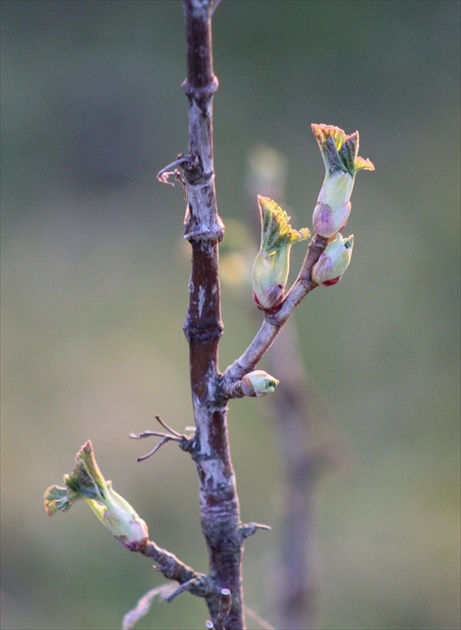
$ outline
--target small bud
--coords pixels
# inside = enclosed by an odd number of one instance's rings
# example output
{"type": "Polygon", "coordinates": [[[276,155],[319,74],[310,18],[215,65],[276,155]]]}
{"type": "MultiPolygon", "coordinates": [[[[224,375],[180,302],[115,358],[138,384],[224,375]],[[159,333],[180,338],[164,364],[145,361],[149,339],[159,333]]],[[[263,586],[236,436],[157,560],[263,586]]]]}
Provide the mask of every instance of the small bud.
{"type": "Polygon", "coordinates": [[[340,281],[342,276],[349,265],[352,254],[354,239],[353,234],[346,239],[338,233],[335,238],[329,243],[312,270],[312,278],[315,283],[319,285],[328,286],[334,285],[340,281]]]}
{"type": "Polygon", "coordinates": [[[311,126],[322,154],[326,172],[324,180],[313,215],[313,223],[314,229],[317,234],[326,238],[331,238],[346,226],[351,210],[350,199],[354,184],[356,173],[360,170],[374,170],[374,166],[371,161],[358,156],[359,144],[359,135],[358,131],[348,136],[342,129],[333,126],[320,124],[312,124],[311,126]]]}
{"type": "Polygon", "coordinates": [[[255,370],[245,375],[241,381],[242,386],[241,388],[243,393],[248,396],[253,396],[260,397],[273,392],[279,383],[277,379],[262,370],[255,370]]]}
{"type": "Polygon", "coordinates": [[[98,518],[124,546],[134,551],[144,546],[148,539],[148,529],[146,524],[138,515],[127,501],[112,489],[112,482],[105,480],[96,462],[91,441],[88,440],[76,455],[76,464],[72,472],[64,477],[65,487],[55,485],[48,488],[44,495],[44,504],[47,514],[51,516],[59,511],[66,512],[78,499],[85,499],[98,518]]]}
{"type": "Polygon", "coordinates": [[[313,215],[313,227],[315,233],[326,238],[330,238],[340,231],[346,226],[351,210],[351,203],[348,202],[335,210],[330,205],[322,203],[319,199],[316,205],[313,215]]]}
{"type": "Polygon", "coordinates": [[[292,228],[289,223],[290,217],[273,201],[266,197],[258,196],[258,200],[261,217],[261,246],[253,266],[253,282],[254,298],[259,308],[267,312],[275,312],[283,300],[285,286],[289,275],[290,253],[291,245],[295,242],[307,239],[311,235],[306,227],[298,231],[292,228]]]}

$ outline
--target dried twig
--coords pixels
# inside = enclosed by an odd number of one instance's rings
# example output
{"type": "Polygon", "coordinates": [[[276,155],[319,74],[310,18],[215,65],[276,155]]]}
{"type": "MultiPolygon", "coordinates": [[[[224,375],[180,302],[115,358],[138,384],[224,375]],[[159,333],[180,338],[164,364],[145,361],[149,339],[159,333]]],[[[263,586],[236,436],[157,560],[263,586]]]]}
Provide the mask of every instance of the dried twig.
{"type": "Polygon", "coordinates": [[[152,431],[148,430],[138,434],[134,433],[130,433],[129,437],[132,439],[143,439],[149,437],[161,437],[161,440],[150,452],[143,456],[137,458],[138,462],[144,461],[153,455],[165,444],[170,441],[178,443],[181,448],[186,451],[190,450],[192,442],[192,439],[184,435],[177,432],[163,421],[160,416],[156,415],[155,418],[161,426],[167,430],[168,434],[162,432],[152,431]]]}

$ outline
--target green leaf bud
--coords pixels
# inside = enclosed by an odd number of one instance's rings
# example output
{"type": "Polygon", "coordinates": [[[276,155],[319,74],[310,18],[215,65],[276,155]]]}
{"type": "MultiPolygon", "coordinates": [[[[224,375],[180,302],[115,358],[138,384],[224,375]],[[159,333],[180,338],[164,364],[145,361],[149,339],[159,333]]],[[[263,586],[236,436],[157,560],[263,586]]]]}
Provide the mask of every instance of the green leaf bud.
{"type": "Polygon", "coordinates": [[[360,170],[374,170],[374,166],[371,161],[358,156],[359,144],[359,135],[358,131],[348,136],[342,129],[334,126],[319,124],[312,124],[311,127],[320,149],[325,166],[326,174],[313,215],[313,226],[316,233],[326,238],[331,238],[346,226],[351,209],[350,199],[354,185],[356,173],[360,170]]]}
{"type": "Polygon", "coordinates": [[[273,392],[279,383],[277,379],[262,370],[255,370],[245,375],[242,379],[242,390],[245,395],[260,397],[273,392]]]}
{"type": "Polygon", "coordinates": [[[51,516],[59,511],[66,512],[77,500],[85,499],[93,511],[106,528],[125,546],[132,550],[136,550],[143,547],[148,539],[148,529],[146,524],[139,516],[128,502],[113,489],[111,481],[104,479],[95,459],[92,443],[89,439],[76,454],[76,463],[71,473],[64,476],[65,487],[54,485],[49,487],[44,493],[44,504],[47,514],[51,516]]]}
{"type": "Polygon", "coordinates": [[[329,243],[317,262],[312,269],[312,279],[316,284],[326,286],[331,286],[339,282],[342,276],[349,265],[351,259],[354,241],[354,236],[352,235],[345,239],[338,233],[335,238],[329,243]]]}
{"type": "Polygon", "coordinates": [[[266,197],[258,196],[258,201],[261,218],[261,242],[260,249],[253,266],[253,282],[254,298],[258,307],[267,312],[275,312],[280,306],[284,296],[284,292],[289,273],[290,255],[291,245],[295,242],[307,239],[311,235],[307,227],[298,231],[292,228],[289,222],[290,218],[274,201],[266,197]]]}

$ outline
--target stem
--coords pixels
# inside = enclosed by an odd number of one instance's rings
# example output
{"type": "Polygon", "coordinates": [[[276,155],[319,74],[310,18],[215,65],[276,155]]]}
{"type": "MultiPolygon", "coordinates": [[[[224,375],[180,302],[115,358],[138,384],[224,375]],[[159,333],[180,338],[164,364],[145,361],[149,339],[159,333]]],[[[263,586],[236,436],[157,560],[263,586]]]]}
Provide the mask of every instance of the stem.
{"type": "Polygon", "coordinates": [[[209,0],[183,0],[187,41],[187,79],[182,86],[189,100],[189,161],[183,164],[184,176],[188,202],[185,221],[185,235],[192,247],[192,271],[189,286],[189,303],[184,329],[190,351],[190,370],[192,397],[196,427],[196,437],[191,453],[197,468],[199,480],[201,523],[209,554],[209,576],[215,587],[206,599],[214,623],[222,613],[221,590],[229,588],[232,604],[224,622],[226,630],[244,630],[243,601],[241,570],[243,539],[240,529],[240,513],[234,473],[230,455],[227,427],[227,404],[220,394],[218,366],[218,346],[222,331],[218,254],[218,244],[224,236],[224,227],[217,211],[214,177],[212,123],[212,98],[218,87],[218,82],[213,72],[211,40],[211,15],[214,3],[209,0]]]}
{"type": "Polygon", "coordinates": [[[310,291],[319,286],[311,280],[311,270],[326,247],[327,239],[315,234],[310,243],[301,269],[298,276],[283,302],[281,307],[275,314],[265,314],[263,322],[255,337],[243,354],[230,366],[226,370],[222,378],[223,391],[227,394],[232,390],[232,385],[249,371],[253,370],[271,346],[281,329],[293,312],[310,291]]]}

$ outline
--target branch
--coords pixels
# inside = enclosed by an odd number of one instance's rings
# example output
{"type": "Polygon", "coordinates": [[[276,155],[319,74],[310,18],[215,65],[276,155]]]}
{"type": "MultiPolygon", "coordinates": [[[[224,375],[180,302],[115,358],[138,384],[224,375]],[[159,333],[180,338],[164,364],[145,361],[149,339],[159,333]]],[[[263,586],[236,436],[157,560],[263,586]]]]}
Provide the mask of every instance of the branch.
{"type": "Polygon", "coordinates": [[[302,627],[307,629],[314,627],[315,593],[315,582],[312,553],[312,531],[313,519],[312,510],[314,487],[319,471],[318,457],[311,445],[313,441],[312,392],[305,369],[298,354],[296,332],[290,320],[268,354],[270,364],[278,369],[283,376],[283,387],[270,409],[276,426],[280,465],[284,479],[283,507],[281,512],[280,547],[278,562],[279,576],[276,593],[279,623],[288,630],[302,627]]]}
{"type": "Polygon", "coordinates": [[[218,346],[222,331],[218,246],[224,235],[224,226],[218,214],[214,178],[212,111],[212,98],[218,88],[218,81],[213,72],[211,37],[211,16],[217,4],[209,0],[183,0],[187,43],[187,77],[182,86],[189,102],[189,159],[174,165],[182,168],[187,200],[184,235],[192,246],[192,270],[189,285],[189,304],[183,331],[189,344],[191,388],[196,432],[191,452],[196,465],[199,479],[201,523],[209,553],[209,576],[215,587],[205,596],[211,617],[228,630],[245,630],[241,568],[243,541],[240,531],[240,510],[230,453],[227,426],[227,401],[220,396],[218,361],[218,346]],[[229,591],[229,610],[223,618],[222,590],[229,591]]]}
{"type": "Polygon", "coordinates": [[[265,313],[263,322],[257,334],[246,350],[224,373],[222,379],[222,391],[224,396],[231,395],[233,385],[247,373],[255,368],[258,363],[269,349],[285,323],[309,292],[318,286],[311,278],[311,270],[320,257],[327,244],[328,240],[315,234],[310,243],[306,256],[298,276],[283,302],[281,307],[276,313],[270,314],[265,313]]]}
{"type": "Polygon", "coordinates": [[[184,587],[176,590],[167,597],[169,601],[178,595],[182,592],[188,591],[197,596],[206,597],[210,592],[212,587],[211,582],[206,575],[196,572],[189,566],[178,559],[175,555],[160,547],[154,542],[149,540],[140,552],[147,557],[155,561],[154,568],[160,572],[168,579],[174,580],[184,587]]]}
{"type": "MultiPolygon", "coordinates": [[[[64,476],[64,486],[53,485],[46,490],[44,496],[44,507],[50,517],[59,512],[67,512],[76,502],[84,500],[102,523],[123,546],[131,551],[140,553],[154,560],[157,564],[156,568],[167,578],[175,580],[181,584],[188,583],[187,591],[206,598],[212,587],[210,579],[206,576],[196,572],[173,554],[160,547],[148,538],[149,534],[147,525],[128,502],[113,489],[111,481],[105,479],[97,463],[91,441],[89,439],[77,453],[74,467],[70,474],[64,476]]],[[[161,420],[163,426],[168,427],[161,420]]]]}
{"type": "MultiPolygon", "coordinates": [[[[298,350],[299,346],[293,319],[284,324],[283,332],[277,337],[267,355],[271,371],[283,376],[283,387],[271,403],[270,412],[276,425],[279,459],[284,479],[284,487],[280,530],[281,548],[277,563],[278,577],[275,595],[279,627],[290,628],[312,628],[314,601],[313,594],[312,545],[312,528],[313,468],[315,464],[311,446],[313,429],[311,402],[312,391],[298,350]]],[[[284,156],[267,147],[253,152],[249,161],[250,175],[248,182],[248,207],[256,219],[258,209],[255,201],[258,193],[281,201],[285,198],[286,176],[286,166],[284,156]]]]}
{"type": "Polygon", "coordinates": [[[255,338],[243,355],[226,370],[222,382],[224,396],[228,395],[234,381],[241,379],[246,372],[253,369],[272,344],[280,329],[305,296],[318,285],[331,286],[339,282],[350,262],[354,240],[353,234],[345,239],[339,232],[346,226],[352,206],[350,200],[356,175],[361,170],[374,171],[374,166],[372,162],[359,156],[359,132],[348,135],[338,127],[322,124],[312,124],[311,127],[320,149],[326,170],[325,177],[313,215],[314,236],[311,241],[302,267],[296,280],[285,299],[283,293],[288,273],[289,251],[291,236],[296,240],[304,240],[306,235],[291,230],[287,223],[287,216],[275,202],[262,196],[258,198],[261,206],[262,232],[261,248],[253,269],[253,284],[255,299],[261,309],[265,311],[265,319],[255,338]]]}

